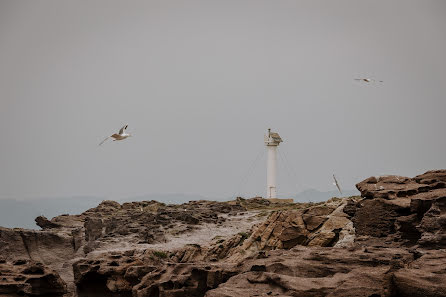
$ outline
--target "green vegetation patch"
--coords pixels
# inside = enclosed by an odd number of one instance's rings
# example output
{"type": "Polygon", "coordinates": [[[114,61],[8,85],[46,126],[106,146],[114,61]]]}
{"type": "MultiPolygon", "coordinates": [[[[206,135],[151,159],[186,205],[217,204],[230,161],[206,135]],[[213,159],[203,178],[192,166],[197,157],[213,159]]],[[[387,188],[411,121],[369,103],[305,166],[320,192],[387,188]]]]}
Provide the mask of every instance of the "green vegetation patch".
{"type": "Polygon", "coordinates": [[[238,233],[241,237],[239,242],[238,245],[240,245],[248,238],[249,238],[251,234],[246,232],[242,232],[238,233]]]}
{"type": "Polygon", "coordinates": [[[164,259],[168,257],[167,253],[163,251],[153,251],[153,255],[159,258],[164,259]]]}

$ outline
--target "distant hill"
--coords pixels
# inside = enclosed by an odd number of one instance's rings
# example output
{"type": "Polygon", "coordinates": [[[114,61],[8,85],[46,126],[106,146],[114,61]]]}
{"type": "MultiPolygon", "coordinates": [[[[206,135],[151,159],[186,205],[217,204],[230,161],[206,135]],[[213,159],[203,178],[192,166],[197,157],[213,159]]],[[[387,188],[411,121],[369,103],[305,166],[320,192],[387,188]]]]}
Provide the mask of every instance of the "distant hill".
{"type": "Polygon", "coordinates": [[[344,190],[342,195],[337,191],[336,190],[324,192],[316,190],[317,189],[310,189],[303,191],[298,194],[294,197],[296,203],[297,202],[322,202],[334,197],[346,197],[351,196],[360,195],[360,192],[356,190],[344,190]]]}

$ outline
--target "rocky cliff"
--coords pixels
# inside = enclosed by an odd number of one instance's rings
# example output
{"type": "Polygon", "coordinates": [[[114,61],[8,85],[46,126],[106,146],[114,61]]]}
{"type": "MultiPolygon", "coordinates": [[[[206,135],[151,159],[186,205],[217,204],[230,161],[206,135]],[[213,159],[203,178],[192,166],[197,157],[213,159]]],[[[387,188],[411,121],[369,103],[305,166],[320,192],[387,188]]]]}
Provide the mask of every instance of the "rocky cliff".
{"type": "Polygon", "coordinates": [[[334,198],[322,203],[275,203],[261,198],[243,199],[227,202],[194,201],[180,205],[166,205],[153,201],[118,204],[112,201],[104,201],[97,207],[75,216],[64,215],[48,220],[42,217],[35,219],[43,231],[0,228],[0,247],[3,257],[0,261],[0,296],[94,296],[133,296],[137,297],[186,296],[224,297],[243,296],[446,296],[446,170],[435,170],[412,178],[397,176],[371,177],[357,184],[361,197],[334,198]]]}

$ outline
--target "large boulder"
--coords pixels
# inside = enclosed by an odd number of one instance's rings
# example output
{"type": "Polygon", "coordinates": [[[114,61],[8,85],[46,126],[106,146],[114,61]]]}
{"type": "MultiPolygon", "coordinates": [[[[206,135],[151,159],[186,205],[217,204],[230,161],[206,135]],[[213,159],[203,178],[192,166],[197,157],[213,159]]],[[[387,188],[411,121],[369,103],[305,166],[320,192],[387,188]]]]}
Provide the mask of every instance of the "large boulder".
{"type": "Polygon", "coordinates": [[[20,229],[12,229],[0,227],[0,246],[1,256],[7,260],[26,259],[47,263],[58,263],[74,256],[73,237],[69,234],[63,232],[43,231],[20,229]]]}
{"type": "Polygon", "coordinates": [[[61,225],[50,221],[44,216],[38,216],[35,220],[36,224],[40,227],[45,230],[46,229],[60,228],[61,226],[61,225]]]}
{"type": "MultiPolygon", "coordinates": [[[[370,177],[361,182],[356,185],[357,189],[361,192],[361,196],[367,199],[374,199],[378,198],[389,199],[393,199],[401,197],[411,197],[417,194],[422,194],[417,197],[429,199],[430,195],[429,193],[437,189],[446,189],[446,170],[433,170],[417,176],[413,178],[393,175],[389,175],[377,177],[370,177]]],[[[435,196],[444,195],[445,191],[441,191],[435,196]]]]}
{"type": "Polygon", "coordinates": [[[446,220],[446,170],[432,170],[412,178],[397,176],[370,177],[356,185],[364,200],[354,206],[349,207],[349,212],[353,215],[352,219],[357,234],[378,237],[390,237],[395,241],[400,240],[407,244],[418,244],[425,247],[436,248],[446,246],[446,230],[445,226],[446,220]]]}

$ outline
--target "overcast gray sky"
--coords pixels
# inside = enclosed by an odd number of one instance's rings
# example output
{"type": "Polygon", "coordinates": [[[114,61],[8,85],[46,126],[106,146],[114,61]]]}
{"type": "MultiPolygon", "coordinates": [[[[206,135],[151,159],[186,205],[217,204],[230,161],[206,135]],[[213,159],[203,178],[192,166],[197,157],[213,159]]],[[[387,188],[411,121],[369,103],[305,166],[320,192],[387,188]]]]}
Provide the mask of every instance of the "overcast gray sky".
{"type": "Polygon", "coordinates": [[[195,193],[210,197],[228,197],[237,192],[247,195],[265,194],[265,155],[245,183],[241,182],[253,160],[264,150],[263,135],[269,126],[285,140],[280,146],[278,192],[285,195],[309,188],[333,190],[331,175],[335,172],[343,188],[354,189],[354,184],[371,175],[394,174],[413,176],[430,169],[446,168],[446,58],[446,1],[322,1],[242,0],[208,1],[30,1],[0,0],[0,123],[2,130],[0,145],[0,198],[21,198],[96,195],[114,199],[150,193],[195,193]],[[105,137],[115,132],[126,122],[134,137],[122,142],[98,144],[105,137]],[[358,77],[370,77],[385,81],[380,84],[366,84],[353,81],[358,77]]]}

